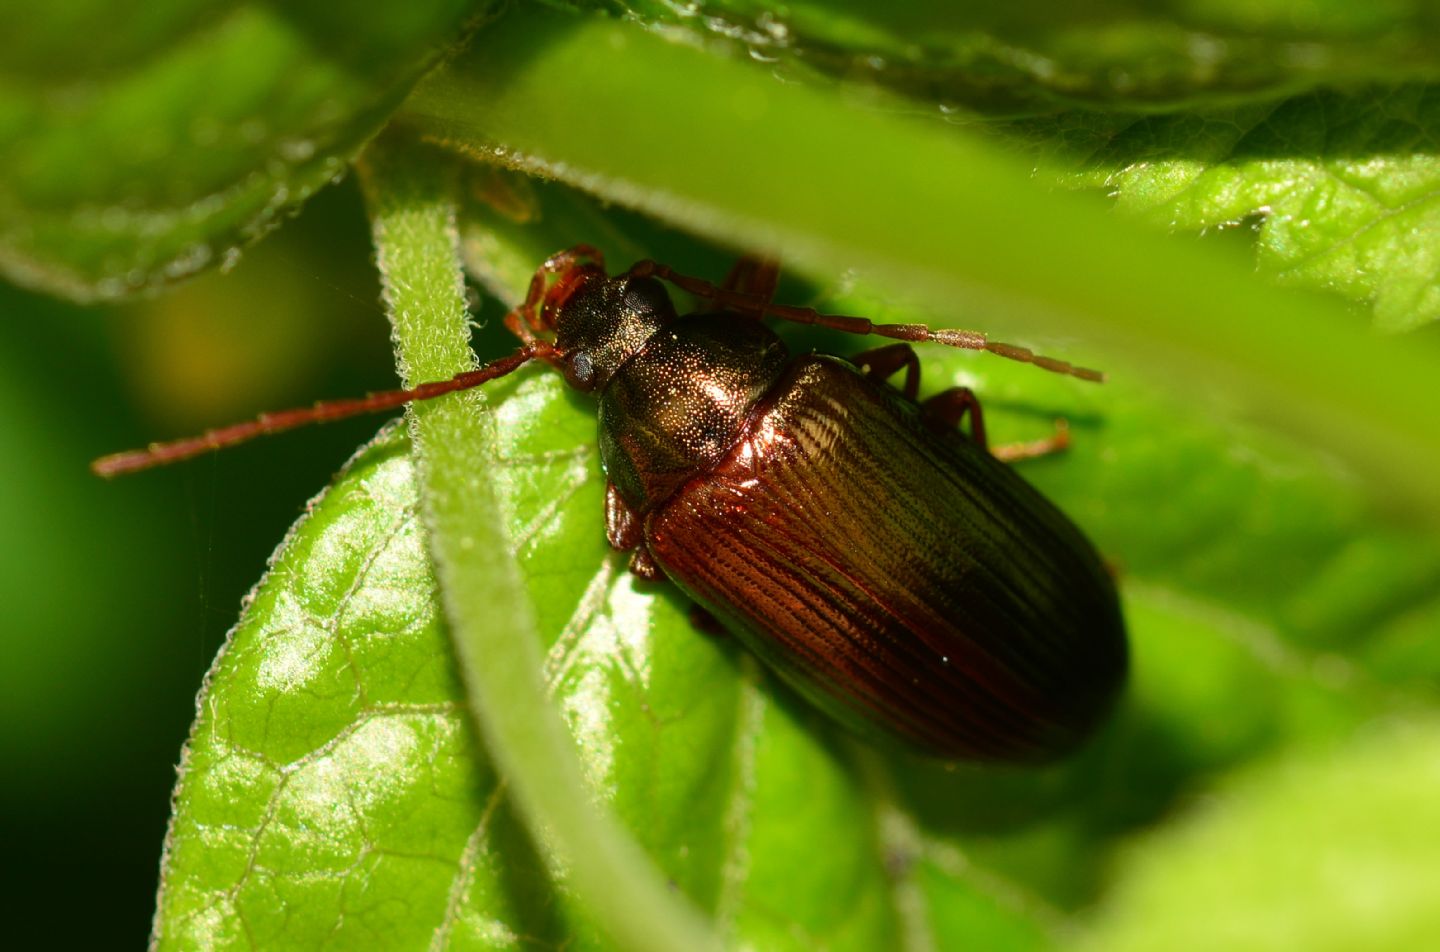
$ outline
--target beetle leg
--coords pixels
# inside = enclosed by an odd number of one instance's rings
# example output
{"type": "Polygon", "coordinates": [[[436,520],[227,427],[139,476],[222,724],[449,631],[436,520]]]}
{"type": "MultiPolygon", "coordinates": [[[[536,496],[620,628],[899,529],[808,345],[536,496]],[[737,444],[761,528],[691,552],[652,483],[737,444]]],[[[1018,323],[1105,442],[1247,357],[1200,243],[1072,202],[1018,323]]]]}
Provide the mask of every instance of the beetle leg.
{"type": "Polygon", "coordinates": [[[638,577],[653,581],[663,580],[667,576],[655,561],[644,540],[642,522],[632,508],[625,502],[612,482],[607,482],[605,505],[605,518],[607,539],[615,550],[632,552],[628,569],[638,577]]]}
{"type": "Polygon", "coordinates": [[[1013,462],[1041,457],[1064,451],[1069,447],[1070,441],[1068,422],[1058,418],[1055,422],[1055,431],[1052,436],[1033,441],[1002,445],[991,448],[991,453],[998,459],[1005,462],[1013,462]]]}
{"type": "Polygon", "coordinates": [[[604,269],[604,255],[593,246],[580,244],[550,256],[534,272],[524,301],[505,317],[505,326],[528,343],[534,334],[545,330],[541,312],[550,276],[578,266],[584,261],[604,269]],[[531,333],[527,334],[520,326],[522,321],[531,333]]]}
{"type": "Polygon", "coordinates": [[[900,393],[908,400],[914,401],[918,394],[920,379],[920,360],[911,345],[899,343],[868,350],[849,358],[866,376],[883,382],[903,367],[906,372],[905,381],[900,393]]]}
{"type": "Polygon", "coordinates": [[[1067,361],[1035,353],[1023,346],[990,340],[983,332],[958,329],[933,329],[923,324],[879,324],[862,317],[825,314],[808,307],[777,304],[737,290],[724,288],[699,278],[678,273],[664,264],[647,259],[636,263],[627,273],[633,277],[655,275],[692,294],[741,311],[760,311],[782,320],[825,327],[849,333],[886,337],[909,342],[932,342],[961,349],[985,351],[1010,359],[1031,364],[1042,369],[1094,382],[1104,382],[1104,372],[1074,365],[1067,361]]]}
{"type": "Polygon", "coordinates": [[[632,550],[643,543],[643,529],[640,519],[619,494],[613,482],[607,482],[605,501],[605,519],[607,538],[613,548],[623,552],[632,550]]]}
{"type": "Polygon", "coordinates": [[[521,307],[506,313],[503,321],[506,328],[525,344],[533,344],[537,339],[532,326],[528,319],[524,319],[521,307]]]}
{"type": "Polygon", "coordinates": [[[981,406],[973,391],[965,387],[957,387],[942,392],[920,404],[925,419],[935,428],[941,430],[957,429],[968,414],[970,420],[969,438],[982,449],[988,449],[981,406]]]}
{"type": "Polygon", "coordinates": [[[655,561],[647,546],[642,542],[634,549],[629,564],[629,570],[639,578],[649,581],[662,581],[667,578],[666,574],[655,561]]]}
{"type": "Polygon", "coordinates": [[[1009,463],[1042,457],[1066,450],[1070,443],[1068,423],[1063,419],[1055,420],[1055,432],[1052,436],[1037,440],[991,447],[987,445],[982,411],[978,399],[968,388],[955,388],[941,393],[920,405],[928,422],[940,429],[957,429],[966,416],[970,417],[970,438],[979,446],[1001,461],[1009,463]]]}
{"type": "MultiPolygon", "coordinates": [[[[746,255],[737,260],[721,285],[721,290],[741,293],[764,302],[767,307],[773,299],[779,280],[779,263],[775,259],[746,255]]],[[[757,317],[764,317],[764,307],[755,307],[750,310],[757,317]]]]}

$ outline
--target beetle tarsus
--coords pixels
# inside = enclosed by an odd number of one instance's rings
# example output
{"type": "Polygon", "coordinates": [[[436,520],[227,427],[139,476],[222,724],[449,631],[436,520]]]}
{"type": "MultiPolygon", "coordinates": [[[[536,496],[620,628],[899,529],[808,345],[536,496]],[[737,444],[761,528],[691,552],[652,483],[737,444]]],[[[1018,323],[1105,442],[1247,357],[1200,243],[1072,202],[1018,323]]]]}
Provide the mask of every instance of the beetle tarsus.
{"type": "Polygon", "coordinates": [[[1009,463],[1039,458],[1068,450],[1071,440],[1068,421],[1058,417],[1055,421],[1055,431],[1051,436],[1036,440],[992,447],[990,451],[997,459],[1009,463]]]}
{"type": "Polygon", "coordinates": [[[665,572],[655,560],[647,546],[642,543],[633,550],[629,564],[629,571],[636,576],[644,580],[657,582],[665,580],[667,576],[665,572]]]}

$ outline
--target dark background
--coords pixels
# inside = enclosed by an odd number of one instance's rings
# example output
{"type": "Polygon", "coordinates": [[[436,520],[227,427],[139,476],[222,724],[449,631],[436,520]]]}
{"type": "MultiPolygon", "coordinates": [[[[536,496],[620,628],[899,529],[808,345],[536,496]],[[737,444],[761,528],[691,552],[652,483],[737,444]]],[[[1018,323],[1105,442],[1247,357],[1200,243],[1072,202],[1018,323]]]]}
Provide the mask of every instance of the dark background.
{"type": "Polygon", "coordinates": [[[92,457],[325,397],[346,396],[396,386],[364,213],[355,184],[348,181],[317,196],[298,218],[249,251],[231,273],[206,276],[151,299],[112,306],[80,307],[0,283],[0,522],[6,544],[0,550],[0,761],[4,766],[0,837],[13,878],[6,888],[14,947],[136,948],[148,934],[175,770],[205,672],[287,527],[380,421],[369,417],[288,434],[169,468],[105,483],[86,470],[92,457]]]}

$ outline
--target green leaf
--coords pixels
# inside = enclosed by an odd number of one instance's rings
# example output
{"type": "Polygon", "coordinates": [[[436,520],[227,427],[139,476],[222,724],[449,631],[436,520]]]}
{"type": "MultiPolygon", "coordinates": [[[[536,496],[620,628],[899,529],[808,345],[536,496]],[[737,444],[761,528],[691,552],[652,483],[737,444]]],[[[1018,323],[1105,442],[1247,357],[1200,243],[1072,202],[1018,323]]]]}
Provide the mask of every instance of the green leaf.
{"type": "Polygon", "coordinates": [[[652,24],[731,42],[804,78],[814,71],[873,82],[938,110],[951,123],[994,135],[1040,161],[1042,176],[1065,187],[1102,190],[1141,220],[1165,230],[1254,229],[1258,267],[1284,284],[1334,292],[1370,307],[1383,330],[1408,329],[1440,318],[1440,245],[1427,237],[1440,230],[1436,144],[1440,134],[1434,86],[1438,56],[1433,41],[1434,3],[1290,3],[1109,3],[1103,12],[1039,0],[999,5],[802,3],[785,6],[730,0],[708,4],[626,3],[624,7],[652,24]],[[1019,111],[1025,119],[982,118],[1019,111]]]}
{"type": "Polygon", "coordinates": [[[242,944],[314,946],[327,939],[354,946],[418,944],[440,916],[466,839],[479,823],[495,778],[482,772],[439,618],[404,442],[392,434],[370,449],[290,536],[210,676],[201,713],[185,756],[167,853],[155,935],[161,948],[234,947],[242,944]]]}
{"type": "Polygon", "coordinates": [[[1194,816],[1133,846],[1131,859],[1085,948],[1114,952],[1153,949],[1158,941],[1173,949],[1271,950],[1276,948],[1406,950],[1425,948],[1440,931],[1440,914],[1433,900],[1440,888],[1440,812],[1434,792],[1440,788],[1440,731],[1432,718],[1413,723],[1388,724],[1361,734],[1354,742],[1328,756],[1299,758],[1255,771],[1230,785],[1194,816]]]}
{"type": "MultiPolygon", "coordinates": [[[[926,391],[963,382],[981,389],[995,440],[1043,436],[1058,414],[1073,421],[1074,451],[1025,468],[1122,565],[1135,655],[1134,688],[1113,725],[1079,758],[1043,771],[940,766],[891,749],[859,747],[778,686],[731,642],[696,632],[671,589],[635,582],[604,542],[593,408],[544,367],[525,370],[486,389],[499,443],[491,460],[464,445],[458,462],[493,491],[544,654],[547,684],[576,742],[589,782],[673,882],[735,943],[763,947],[1053,948],[1080,926],[1126,839],[1182,807],[1191,793],[1238,767],[1289,751],[1332,747],[1379,713],[1433,708],[1440,656],[1427,632],[1440,617],[1440,546],[1427,534],[1378,522],[1362,491],[1321,458],[1251,429],[1201,418],[1125,381],[1098,388],[983,356],[926,352],[926,391]]],[[[260,944],[277,921],[301,944],[340,923],[340,944],[482,944],[527,935],[539,944],[606,947],[584,896],[552,883],[468,728],[464,692],[451,670],[439,598],[416,516],[415,469],[393,430],[360,456],[291,536],[212,674],[179,792],[159,921],[162,944],[248,929],[260,944]]],[[[473,208],[459,222],[472,265],[492,281],[559,237],[596,241],[617,256],[655,240],[653,227],[554,187],[531,189],[538,224],[518,225],[473,208]]],[[[821,302],[883,315],[888,305],[854,291],[821,302]]]]}
{"type": "MultiPolygon", "coordinates": [[[[360,456],[292,534],[217,662],[185,760],[156,922],[160,944],[320,943],[616,947],[645,942],[627,931],[653,915],[656,935],[702,937],[674,895],[655,899],[655,874],[579,795],[547,710],[533,704],[539,661],[595,796],[729,945],[771,948],[1055,948],[1086,932],[1111,880],[1158,879],[1140,843],[1236,771],[1326,755],[1378,718],[1433,713],[1440,676],[1440,546],[1433,534],[1434,397],[1414,384],[1437,365],[1432,350],[1371,339],[1334,307],[1263,287],[1232,257],[1166,242],[1063,195],[1039,195],[1007,156],[976,136],[916,126],[888,112],[857,110],[825,92],[774,86],[745,67],[606,23],[528,13],[485,35],[473,53],[409,101],[403,122],[467,155],[498,156],[750,248],[780,248],[820,289],[786,287],[787,298],[881,319],[980,324],[1044,351],[1108,367],[1113,383],[1098,388],[985,356],[926,352],[925,390],[968,384],[982,393],[993,440],[1035,439],[1066,416],[1076,439],[1072,453],[1027,465],[1024,473],[1084,527],[1121,573],[1135,655],[1132,689],[1111,724],[1079,757],[1043,770],[941,765],[847,738],[775,683],[733,644],[695,631],[671,589],[634,582],[604,541],[593,407],[541,366],[418,412],[419,471],[393,430],[360,456]],[[1234,403],[1281,425],[1279,432],[1235,421],[1234,403]],[[470,694],[450,670],[443,606],[470,694]],[[415,513],[426,513],[437,568],[431,571],[415,513]],[[478,710],[488,756],[469,731],[470,710],[478,710]]],[[[468,365],[455,247],[480,282],[512,301],[542,254],[581,240],[602,246],[615,267],[649,254],[717,278],[728,254],[557,186],[517,185],[434,156],[371,193],[406,377],[443,376],[468,365]],[[511,216],[454,201],[449,182],[457,178],[511,216]]],[[[1287,787],[1308,815],[1350,810],[1342,783],[1287,787]]],[[[857,350],[863,342],[799,337],[797,346],[857,350]]],[[[476,344],[487,355],[504,336],[494,320],[476,344]]],[[[1361,929],[1364,918],[1337,907],[1333,916],[1361,929]]]]}
{"type": "Polygon", "coordinates": [[[821,73],[875,82],[935,106],[963,105],[989,112],[1004,110],[1048,111],[1059,105],[1179,106],[1212,102],[1217,97],[1272,95],[1323,85],[1432,78],[1436,75],[1435,25],[1440,9],[1426,0],[1357,4],[1341,0],[1209,0],[1110,0],[1102,5],[1075,5],[1043,0],[956,4],[929,0],[881,5],[860,0],[802,0],[780,4],[754,0],[700,0],[678,4],[667,0],[613,0],[598,5],[620,9],[670,33],[681,31],[706,42],[731,42],[788,71],[821,73]]]}
{"type": "Polygon", "coordinates": [[[1395,86],[1348,92],[1318,92],[1260,105],[1159,116],[1078,114],[999,125],[994,131],[1014,137],[1043,162],[1046,177],[1066,187],[1106,190],[1122,210],[1162,229],[1193,232],[1241,227],[1254,230],[1258,267],[1280,283],[1332,291],[1373,308],[1377,324],[1390,331],[1413,328],[1440,318],[1440,244],[1432,238],[1440,228],[1440,163],[1435,146],[1440,133],[1440,94],[1434,86],[1395,86]]]}
{"type": "Polygon", "coordinates": [[[0,16],[0,269],[13,280],[82,300],[114,298],[228,261],[317,189],[337,177],[444,47],[459,37],[462,20],[493,5],[465,0],[437,0],[371,9],[362,18],[326,3],[265,4],[167,0],[161,3],[93,3],[14,7],[0,16]]]}

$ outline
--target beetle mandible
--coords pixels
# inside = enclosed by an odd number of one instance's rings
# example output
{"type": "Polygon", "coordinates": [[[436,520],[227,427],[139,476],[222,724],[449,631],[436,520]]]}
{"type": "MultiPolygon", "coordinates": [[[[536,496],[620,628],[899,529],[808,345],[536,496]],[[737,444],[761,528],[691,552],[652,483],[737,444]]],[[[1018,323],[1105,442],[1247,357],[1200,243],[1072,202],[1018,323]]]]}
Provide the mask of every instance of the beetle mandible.
{"type": "MultiPolygon", "coordinates": [[[[536,359],[560,369],[569,385],[597,397],[607,537],[643,579],[667,578],[814,705],[860,734],[895,736],[920,751],[944,758],[1039,761],[1065,754],[1086,739],[1116,700],[1127,670],[1126,636],[1114,582],[1094,548],[1072,522],[987,448],[981,406],[969,389],[955,387],[919,404],[919,360],[909,342],[926,341],[991,352],[1092,381],[1102,375],[970,332],[873,322],[772,303],[777,270],[771,264],[745,258],[718,287],[646,260],[611,278],[597,249],[582,245],[552,256],[535,273],[524,302],[505,318],[522,345],[514,354],[446,381],[272,414],[192,438],[98,459],[92,468],[105,477],[145,468],[304,424],[377,411],[483,384],[536,359]],[[761,319],[764,315],[904,341],[862,353],[850,361],[823,354],[794,355],[761,319]],[[660,279],[711,302],[712,309],[679,316],[660,279]],[[898,391],[885,381],[904,369],[898,391]]],[[[1014,449],[1008,459],[1037,455],[1064,444],[1062,429],[1052,440],[1014,449]]]]}

